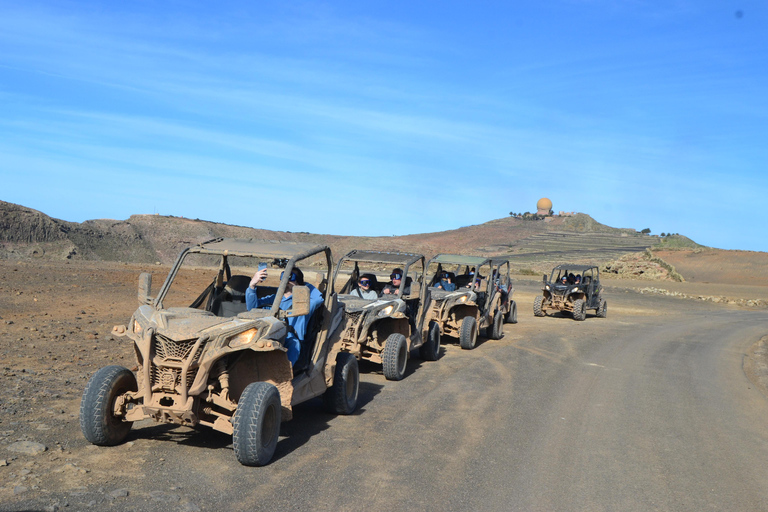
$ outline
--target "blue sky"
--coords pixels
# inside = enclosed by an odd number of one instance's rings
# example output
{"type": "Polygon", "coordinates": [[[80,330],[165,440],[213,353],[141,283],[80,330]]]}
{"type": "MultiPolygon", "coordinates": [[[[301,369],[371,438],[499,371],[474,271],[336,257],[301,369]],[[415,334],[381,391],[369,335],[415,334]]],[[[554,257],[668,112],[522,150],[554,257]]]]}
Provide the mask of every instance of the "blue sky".
{"type": "Polygon", "coordinates": [[[768,251],[764,206],[768,183],[768,2],[601,0],[534,2],[149,2],[4,2],[0,4],[0,198],[73,222],[99,218],[125,219],[136,213],[158,213],[268,229],[351,235],[384,235],[442,231],[533,210],[539,197],[550,197],[556,210],[585,212],[606,225],[683,234],[712,247],[768,251]]]}

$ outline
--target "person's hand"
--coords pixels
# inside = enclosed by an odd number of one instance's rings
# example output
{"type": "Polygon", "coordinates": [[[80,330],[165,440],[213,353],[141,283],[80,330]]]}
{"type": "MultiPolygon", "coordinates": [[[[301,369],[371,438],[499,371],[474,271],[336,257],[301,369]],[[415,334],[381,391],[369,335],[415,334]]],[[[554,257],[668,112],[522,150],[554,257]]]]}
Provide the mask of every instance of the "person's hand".
{"type": "Polygon", "coordinates": [[[386,287],[383,291],[383,294],[389,294],[391,293],[389,289],[387,288],[386,287]]]}
{"type": "Polygon", "coordinates": [[[267,269],[263,269],[257,271],[252,278],[249,284],[249,288],[255,289],[258,284],[259,283],[266,279],[267,275],[267,269]]]}
{"type": "Polygon", "coordinates": [[[398,290],[397,288],[394,293],[397,294],[401,293],[400,292],[399,288],[398,290]]]}

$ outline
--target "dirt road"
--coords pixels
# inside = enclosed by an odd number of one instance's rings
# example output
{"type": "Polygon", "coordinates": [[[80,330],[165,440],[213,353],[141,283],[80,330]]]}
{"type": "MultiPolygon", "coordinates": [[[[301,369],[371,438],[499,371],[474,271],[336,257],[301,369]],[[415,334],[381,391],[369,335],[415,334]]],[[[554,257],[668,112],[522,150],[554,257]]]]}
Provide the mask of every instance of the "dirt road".
{"type": "MultiPolygon", "coordinates": [[[[0,265],[0,345],[3,393],[0,397],[0,510],[361,510],[731,510],[768,510],[768,399],[746,376],[742,368],[745,353],[768,332],[768,310],[637,293],[616,286],[607,289],[608,318],[577,322],[565,317],[534,318],[530,308],[538,286],[533,282],[517,283],[520,324],[506,326],[503,340],[486,341],[470,352],[448,344],[437,363],[410,360],[408,376],[401,382],[386,381],[375,365],[363,365],[360,411],[346,418],[324,414],[319,399],[296,408],[294,421],[284,424],[273,463],[263,468],[246,468],[235,461],[229,437],[203,428],[199,431],[144,422],[136,424],[126,444],[110,449],[88,445],[80,433],[77,416],[83,385],[96,368],[109,364],[133,365],[131,345],[108,334],[112,324],[125,323],[135,307],[137,274],[146,268],[114,264],[14,264],[3,261],[0,265]],[[33,455],[40,444],[47,450],[33,455]]],[[[155,283],[161,282],[166,270],[158,267],[155,283]]]]}

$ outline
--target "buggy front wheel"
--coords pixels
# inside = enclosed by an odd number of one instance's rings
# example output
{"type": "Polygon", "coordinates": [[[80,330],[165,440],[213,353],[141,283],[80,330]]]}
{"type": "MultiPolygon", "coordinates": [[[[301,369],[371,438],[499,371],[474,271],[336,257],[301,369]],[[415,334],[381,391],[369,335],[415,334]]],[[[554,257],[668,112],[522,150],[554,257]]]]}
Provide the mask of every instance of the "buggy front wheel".
{"type": "Polygon", "coordinates": [[[132,423],[115,414],[114,406],[119,396],[129,391],[137,391],[137,382],[134,374],[129,370],[121,366],[111,365],[100,369],[91,377],[87,384],[82,396],[79,415],[80,427],[86,439],[92,444],[102,446],[113,446],[123,442],[131,429],[132,423]]]}
{"type": "Polygon", "coordinates": [[[281,419],[281,401],[279,392],[275,386],[266,382],[253,382],[244,389],[237,406],[233,420],[233,447],[237,460],[242,464],[248,466],[262,466],[268,463],[273,457],[278,441],[281,419]]]}
{"type": "Polygon", "coordinates": [[[387,337],[382,355],[383,372],[386,380],[401,380],[404,378],[408,355],[408,349],[406,337],[402,334],[398,333],[392,333],[387,337]]]}
{"type": "Polygon", "coordinates": [[[468,316],[463,319],[460,329],[459,338],[461,348],[467,350],[473,349],[476,345],[477,335],[476,319],[472,316],[468,316]]]}

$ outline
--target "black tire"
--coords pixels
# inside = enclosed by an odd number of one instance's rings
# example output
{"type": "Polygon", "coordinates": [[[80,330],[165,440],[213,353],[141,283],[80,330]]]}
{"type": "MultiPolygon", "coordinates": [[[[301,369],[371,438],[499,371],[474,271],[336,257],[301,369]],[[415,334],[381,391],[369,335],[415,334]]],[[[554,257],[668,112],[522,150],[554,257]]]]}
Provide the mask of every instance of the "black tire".
{"type": "Polygon", "coordinates": [[[600,318],[606,318],[607,316],[607,303],[604,299],[600,299],[599,305],[596,312],[596,316],[600,318]]]}
{"type": "Polygon", "coordinates": [[[262,466],[268,463],[273,457],[278,441],[281,419],[281,401],[279,392],[275,386],[266,382],[255,382],[247,385],[241,396],[233,418],[233,446],[236,458],[242,464],[248,466],[262,466]]]}
{"type": "Polygon", "coordinates": [[[115,401],[118,397],[128,391],[138,391],[136,376],[129,370],[121,366],[111,365],[100,369],[91,377],[86,386],[83,393],[80,406],[79,419],[82,432],[87,440],[94,445],[105,446],[114,446],[124,441],[132,426],[132,422],[123,421],[120,417],[115,416],[113,409],[115,401]]]}
{"type": "Polygon", "coordinates": [[[497,310],[494,316],[492,326],[490,329],[490,338],[496,340],[503,338],[503,313],[497,310]]]}
{"type": "Polygon", "coordinates": [[[357,406],[359,390],[359,372],[357,359],[351,353],[341,352],[336,356],[336,364],[333,384],[323,395],[324,406],[327,411],[334,414],[348,415],[354,412],[357,406]]]}
{"type": "Polygon", "coordinates": [[[440,345],[441,337],[439,325],[437,322],[432,322],[431,321],[427,340],[419,349],[419,354],[421,359],[427,361],[436,361],[439,356],[440,345]]]}
{"type": "Polygon", "coordinates": [[[533,308],[533,312],[536,317],[541,317],[545,316],[545,312],[542,308],[543,300],[544,302],[544,297],[542,296],[538,296],[534,298],[533,308]]]}
{"type": "Polygon", "coordinates": [[[582,299],[576,299],[573,304],[573,316],[574,320],[581,321],[585,320],[586,316],[586,302],[582,299]]]}
{"type": "Polygon", "coordinates": [[[389,335],[385,342],[385,346],[382,355],[383,372],[386,379],[398,381],[404,378],[408,356],[408,350],[406,337],[402,334],[398,333],[394,333],[389,335]]]}
{"type": "Polygon", "coordinates": [[[515,324],[518,322],[517,317],[517,306],[515,300],[510,300],[509,309],[505,317],[504,321],[507,323],[515,324]]]}
{"type": "Polygon", "coordinates": [[[477,339],[476,319],[472,316],[468,316],[463,319],[459,332],[459,338],[461,349],[470,350],[475,347],[477,339]]]}

